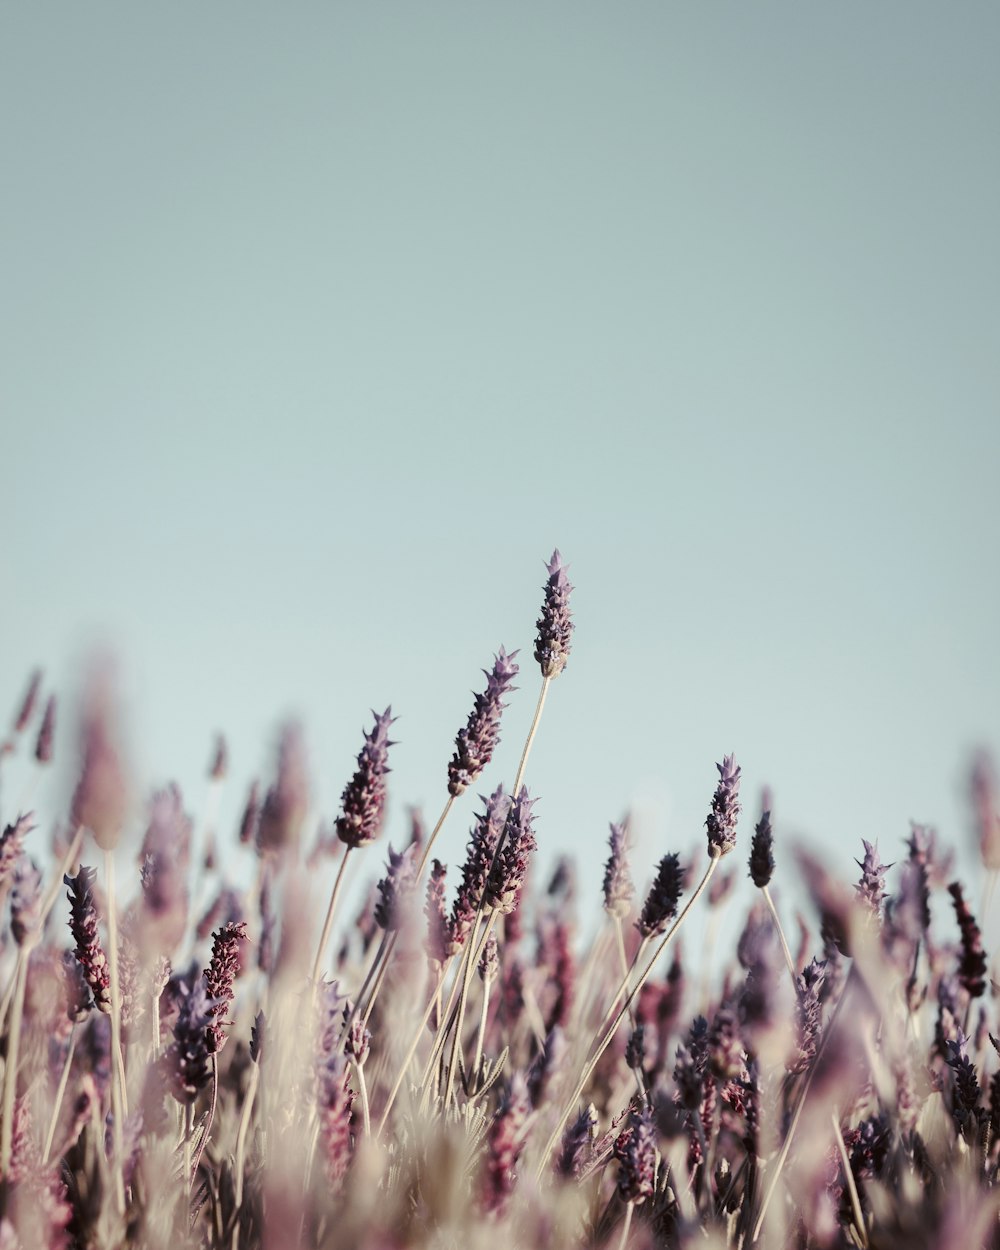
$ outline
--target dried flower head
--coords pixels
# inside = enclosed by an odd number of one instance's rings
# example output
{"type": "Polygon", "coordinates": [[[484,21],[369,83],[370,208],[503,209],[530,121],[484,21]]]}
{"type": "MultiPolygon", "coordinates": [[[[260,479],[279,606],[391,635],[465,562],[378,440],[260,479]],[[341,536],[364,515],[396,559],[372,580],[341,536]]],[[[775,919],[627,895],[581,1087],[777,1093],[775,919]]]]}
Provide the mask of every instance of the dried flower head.
{"type": "Polygon", "coordinates": [[[775,862],[773,856],[773,835],[770,810],[764,810],[754,832],[749,860],[750,875],[756,887],[762,889],[769,884],[775,868],[775,862]]]}
{"type": "Polygon", "coordinates": [[[375,722],[372,730],[364,735],[365,743],[358,757],[358,768],[342,793],[341,812],[336,821],[337,836],[349,847],[358,848],[368,845],[379,835],[385,815],[386,797],[385,777],[388,772],[388,750],[394,744],[387,736],[393,720],[390,707],[381,715],[375,714],[375,722]]]}
{"type": "Polygon", "coordinates": [[[512,683],[519,670],[514,660],[517,651],[508,654],[502,646],[496,656],[492,671],[483,670],[487,678],[486,692],[475,696],[475,702],[466,726],[457,734],[455,754],[448,768],[448,792],[455,797],[461,795],[479,776],[488,764],[499,741],[501,714],[505,707],[504,696],[514,689],[512,683]]]}
{"type": "Polygon", "coordinates": [[[213,1021],[209,1028],[209,1047],[212,1052],[220,1052],[226,1043],[227,1035],[224,1026],[232,1022],[225,1019],[229,1006],[235,996],[234,984],[240,970],[240,945],[246,939],[247,929],[245,922],[226,923],[213,934],[213,949],[210,963],[204,974],[204,981],[211,1003],[210,1011],[213,1021]]]}
{"type": "Polygon", "coordinates": [[[724,756],[723,762],[716,765],[721,776],[714,795],[710,812],[706,820],[709,853],[712,858],[718,858],[728,853],[734,848],[736,840],[736,827],[741,808],[738,797],[740,784],[741,768],[737,766],[733,755],[724,756]]]}
{"type": "Polygon", "coordinates": [[[487,879],[483,904],[508,916],[517,907],[531,854],[537,846],[532,827],[532,807],[537,800],[529,798],[527,787],[523,787],[507,811],[502,845],[487,879]]]}
{"type": "Polygon", "coordinates": [[[546,566],[549,575],[544,588],[544,598],[541,613],[537,623],[538,634],[536,638],[534,654],[544,678],[553,678],[561,673],[565,666],[569,655],[573,627],[569,605],[569,597],[573,588],[569,581],[560,553],[557,548],[546,566]]]}
{"type": "Polygon", "coordinates": [[[610,854],[606,864],[603,882],[604,908],[609,915],[620,918],[627,916],[630,910],[635,888],[631,877],[628,852],[629,848],[628,829],[627,822],[610,825],[609,844],[610,854]]]}
{"type": "Polygon", "coordinates": [[[649,938],[664,932],[677,913],[679,901],[685,887],[686,871],[681,867],[679,854],[672,852],[663,857],[659,863],[656,876],[645,901],[636,926],[644,938],[649,938]]]}

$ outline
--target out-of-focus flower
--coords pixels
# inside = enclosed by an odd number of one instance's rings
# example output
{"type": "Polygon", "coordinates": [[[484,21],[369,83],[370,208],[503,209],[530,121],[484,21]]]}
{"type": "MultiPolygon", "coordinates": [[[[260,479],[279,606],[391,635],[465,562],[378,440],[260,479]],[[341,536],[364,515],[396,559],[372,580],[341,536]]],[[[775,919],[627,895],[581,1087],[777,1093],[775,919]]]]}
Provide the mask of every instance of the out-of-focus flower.
{"type": "Polygon", "coordinates": [[[173,1031],[173,1040],[162,1058],[171,1091],[177,1101],[186,1105],[192,1104],[211,1079],[211,1051],[209,1039],[215,1020],[213,1013],[214,1002],[209,995],[204,979],[199,977],[192,982],[181,980],[177,986],[177,1001],[178,1011],[173,1031]]]}
{"type": "Polygon", "coordinates": [[[0,836],[0,888],[10,881],[23,851],[24,838],[35,828],[33,813],[19,815],[15,822],[6,826],[0,836]]]}
{"type": "Polygon", "coordinates": [[[214,781],[221,781],[226,777],[228,770],[228,748],[225,736],[221,733],[216,733],[212,756],[210,762],[208,774],[210,779],[214,781]]]}
{"type": "Polygon", "coordinates": [[[79,777],[72,801],[72,819],[74,824],[89,829],[101,850],[112,850],[117,844],[128,807],[128,795],[124,772],[112,725],[112,699],[107,672],[98,669],[92,677],[84,701],[81,728],[81,745],[82,759],[79,777]]]}
{"type": "Polygon", "coordinates": [[[750,875],[755,886],[762,889],[769,884],[775,868],[773,853],[773,835],[770,810],[764,810],[754,832],[749,860],[750,875]]]}
{"type": "Polygon", "coordinates": [[[385,777],[388,772],[388,750],[394,743],[387,737],[393,719],[390,707],[381,715],[375,714],[374,728],[364,735],[365,743],[358,757],[358,767],[342,793],[341,811],[336,820],[336,830],[341,841],[351,848],[360,848],[373,842],[380,832],[385,815],[386,797],[385,777]]]}
{"type": "Polygon", "coordinates": [[[597,1131],[598,1117],[594,1103],[589,1103],[565,1130],[559,1150],[556,1156],[555,1169],[558,1174],[568,1179],[579,1179],[590,1158],[597,1131]]]}
{"type": "Polygon", "coordinates": [[[25,691],[14,718],[12,729],[14,735],[21,735],[29,724],[37,703],[40,692],[43,673],[39,667],[31,672],[25,691]]]}
{"type": "Polygon", "coordinates": [[[447,867],[435,858],[427,881],[424,913],[428,923],[427,944],[427,957],[441,966],[452,954],[449,926],[445,908],[445,883],[447,867]]]}
{"type": "Polygon", "coordinates": [[[985,993],[986,984],[987,960],[983,947],[980,929],[965,900],[961,884],[957,880],[947,887],[953,901],[956,917],[961,931],[961,956],[958,973],[959,981],[971,998],[981,997],[985,993]]]}
{"type": "Polygon", "coordinates": [[[481,1201],[484,1210],[496,1216],[503,1215],[517,1180],[516,1166],[526,1142],[528,1117],[531,1109],[527,1084],[524,1075],[518,1071],[513,1077],[487,1135],[487,1152],[481,1179],[481,1201]]]}
{"type": "Polygon", "coordinates": [[[656,1169],[656,1147],[655,1132],[648,1108],[631,1111],[627,1127],[617,1137],[614,1144],[614,1155],[619,1165],[618,1182],[618,1192],[623,1201],[640,1204],[653,1194],[656,1169]]]}
{"type": "Polygon", "coordinates": [[[57,700],[55,695],[50,695],[46,702],[42,720],[35,746],[35,757],[38,763],[45,764],[51,762],[53,753],[56,719],[57,700]]]}
{"type": "Polygon", "coordinates": [[[488,679],[485,692],[475,696],[475,702],[466,726],[457,734],[455,754],[448,768],[448,791],[454,798],[460,795],[477,779],[488,764],[499,741],[501,715],[506,705],[502,699],[514,688],[512,684],[519,670],[514,660],[517,652],[507,653],[502,646],[496,656],[492,671],[483,670],[488,679]]]}
{"type": "Polygon", "coordinates": [[[1000,871],[1000,805],[997,798],[997,783],[993,760],[986,751],[980,751],[974,759],[970,777],[972,805],[978,830],[980,850],[983,864],[987,871],[1000,871]]]}
{"type": "Polygon", "coordinates": [[[635,888],[630,874],[628,834],[627,822],[610,824],[609,846],[610,854],[606,864],[603,883],[604,903],[605,912],[620,919],[628,915],[635,892],[635,888]]]}
{"type": "Polygon", "coordinates": [[[22,854],[15,870],[13,888],[11,892],[11,931],[17,945],[22,946],[35,939],[39,930],[41,911],[41,875],[37,866],[31,858],[22,854]]]}
{"type": "Polygon", "coordinates": [[[260,810],[256,833],[258,850],[263,854],[281,854],[297,847],[301,829],[309,804],[309,788],[304,736],[300,725],[291,721],[283,727],[279,739],[276,781],[268,790],[260,810]]]}
{"type": "Polygon", "coordinates": [[[378,925],[389,933],[399,929],[403,923],[406,905],[416,883],[416,864],[414,860],[415,847],[411,844],[398,854],[389,845],[386,872],[377,885],[379,897],[374,909],[374,917],[378,925]]]}
{"type": "Polygon", "coordinates": [[[565,666],[569,655],[573,627],[569,605],[569,597],[573,588],[569,581],[560,553],[557,548],[546,566],[549,575],[544,588],[544,597],[541,613],[537,623],[537,634],[534,654],[544,678],[553,678],[561,673],[565,666]]]}

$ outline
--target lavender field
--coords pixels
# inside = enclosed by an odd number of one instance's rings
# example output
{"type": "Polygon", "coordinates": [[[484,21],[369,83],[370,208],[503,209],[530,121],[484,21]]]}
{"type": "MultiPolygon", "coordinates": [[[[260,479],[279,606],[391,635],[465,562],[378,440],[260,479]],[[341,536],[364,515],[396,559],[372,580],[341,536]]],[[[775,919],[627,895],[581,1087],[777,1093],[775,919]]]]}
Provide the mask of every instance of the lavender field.
{"type": "Polygon", "coordinates": [[[549,560],[535,630],[496,652],[438,780],[441,809],[433,825],[414,812],[404,845],[388,845],[385,827],[394,746],[393,709],[372,713],[342,780],[342,800],[314,834],[303,732],[286,726],[269,777],[230,777],[226,740],[218,738],[208,760],[208,798],[199,812],[175,785],[136,796],[113,685],[100,667],[89,672],[78,707],[34,672],[12,719],[0,766],[33,778],[53,765],[56,718],[73,722],[79,753],[59,763],[75,778],[67,810],[17,810],[18,792],[0,775],[2,1097],[0,1250],[117,1246],[364,1250],[472,1248],[839,1247],[954,1250],[1000,1247],[1000,1022],[991,954],[983,948],[1000,868],[1000,812],[994,764],[983,754],[972,762],[968,787],[980,864],[962,879],[951,848],[928,826],[884,830],[880,845],[846,836],[822,856],[774,836],[771,812],[782,796],[741,791],[742,744],[726,744],[687,785],[704,802],[705,824],[651,862],[638,862],[626,813],[611,813],[601,896],[580,891],[571,858],[545,876],[534,862],[546,835],[531,747],[546,731],[546,707],[573,678],[574,590],[558,550],[549,560]],[[500,775],[493,760],[510,699],[538,700],[515,776],[500,775]],[[225,785],[247,786],[239,828],[216,827],[217,797],[225,785]],[[464,862],[445,865],[434,852],[444,825],[469,827],[464,862]],[[353,873],[373,883],[366,895],[348,888],[353,873]]]}

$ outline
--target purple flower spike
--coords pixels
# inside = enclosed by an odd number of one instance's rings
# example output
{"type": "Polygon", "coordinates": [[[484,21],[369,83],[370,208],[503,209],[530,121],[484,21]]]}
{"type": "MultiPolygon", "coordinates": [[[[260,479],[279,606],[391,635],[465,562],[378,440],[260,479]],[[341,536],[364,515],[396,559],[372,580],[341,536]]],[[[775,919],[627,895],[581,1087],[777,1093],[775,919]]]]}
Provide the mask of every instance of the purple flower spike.
{"type": "Polygon", "coordinates": [[[670,853],[661,859],[656,876],[636,925],[644,938],[649,938],[664,932],[668,924],[677,913],[679,901],[684,889],[686,874],[676,853],[670,853]]]}
{"type": "Polygon", "coordinates": [[[883,865],[875,846],[863,839],[865,854],[862,861],[855,861],[862,870],[862,879],[855,888],[859,900],[865,910],[873,919],[878,920],[881,914],[882,903],[886,895],[883,885],[883,877],[892,865],[883,865]]]}
{"type": "Polygon", "coordinates": [[[573,588],[569,581],[560,553],[556,548],[547,566],[549,576],[544,588],[544,599],[540,617],[537,622],[538,633],[536,639],[534,655],[540,666],[544,678],[552,678],[559,675],[565,667],[568,658],[573,628],[569,606],[569,595],[573,588]]]}
{"type": "Polygon", "coordinates": [[[260,811],[256,832],[258,850],[262,853],[280,854],[297,846],[300,830],[309,805],[309,784],[304,737],[301,727],[292,721],[283,727],[279,741],[276,780],[267,793],[260,811]]]}
{"type": "Polygon", "coordinates": [[[99,937],[97,909],[93,891],[96,869],[82,866],[75,877],[64,876],[64,883],[68,887],[71,910],[69,925],[74,942],[76,956],[98,1009],[108,1015],[111,1007],[109,965],[99,937]]]}
{"type": "Polygon", "coordinates": [[[426,888],[424,912],[428,924],[427,943],[427,957],[441,966],[452,954],[449,927],[445,909],[446,867],[436,857],[433,861],[426,888]]]}
{"type": "Polygon", "coordinates": [[[490,761],[499,740],[501,714],[506,705],[503,701],[504,696],[515,688],[511,685],[519,670],[514,660],[517,651],[507,654],[502,646],[496,656],[492,671],[483,670],[488,679],[485,692],[476,696],[474,707],[464,728],[459,731],[456,740],[456,750],[448,769],[448,792],[454,797],[461,795],[479,776],[490,761]]]}
{"type": "Polygon", "coordinates": [[[0,887],[11,879],[22,852],[24,839],[35,827],[33,813],[19,815],[14,823],[5,827],[0,838],[0,887]]]}
{"type": "Polygon", "coordinates": [[[191,1105],[211,1078],[211,1068],[209,1036],[214,1023],[213,1004],[203,979],[198,977],[192,985],[182,980],[178,986],[178,1013],[174,1028],[174,1039],[164,1056],[165,1067],[173,1096],[179,1103],[191,1105]]]}
{"type": "Polygon", "coordinates": [[[947,887],[953,903],[961,934],[961,956],[958,975],[960,982],[971,998],[981,997],[985,992],[986,985],[987,961],[983,947],[980,929],[964,898],[961,884],[956,881],[947,887]]]}
{"type": "Polygon", "coordinates": [[[389,845],[386,873],[377,886],[379,896],[374,909],[374,919],[379,926],[388,932],[400,929],[406,902],[415,885],[416,867],[414,860],[415,847],[411,844],[399,854],[389,845]]]}
{"type": "Polygon", "coordinates": [[[453,906],[450,924],[450,954],[454,954],[464,944],[483,896],[494,855],[512,802],[501,785],[485,802],[485,811],[478,817],[470,838],[461,880],[453,906]]]}
{"type": "Polygon", "coordinates": [[[529,799],[527,788],[523,787],[507,812],[503,844],[487,880],[484,905],[509,916],[517,907],[531,853],[536,849],[536,841],[533,833],[531,808],[536,800],[529,799]]]}
{"type": "Polygon", "coordinates": [[[388,737],[389,726],[393,723],[390,707],[380,716],[375,714],[374,729],[364,735],[366,742],[358,757],[358,768],[343,791],[341,812],[336,821],[337,836],[350,848],[360,848],[374,841],[381,829],[385,814],[386,798],[385,776],[388,772],[388,748],[394,744],[388,737]]]}
{"type": "Polygon", "coordinates": [[[25,730],[31,719],[39,696],[43,674],[41,669],[34,669],[31,674],[13,723],[13,733],[18,736],[25,730]]]}
{"type": "Polygon", "coordinates": [[[529,1093],[525,1077],[519,1072],[514,1075],[487,1136],[487,1155],[482,1180],[481,1199],[485,1211],[500,1216],[504,1211],[517,1181],[516,1166],[527,1139],[527,1122],[531,1109],[529,1093]]]}
{"type": "Polygon", "coordinates": [[[627,1126],[619,1135],[614,1144],[614,1155],[619,1164],[618,1191],[623,1201],[640,1204],[653,1194],[656,1168],[656,1147],[654,1131],[648,1107],[639,1111],[633,1111],[627,1126]]]}
{"type": "Polygon", "coordinates": [[[764,810],[755,829],[752,841],[749,862],[750,875],[756,887],[762,889],[768,885],[775,869],[773,854],[773,833],[771,823],[771,814],[769,810],[764,810]]]}
{"type": "Polygon", "coordinates": [[[34,861],[24,854],[19,861],[14,876],[14,883],[10,898],[11,912],[11,932],[17,944],[22,947],[37,934],[40,922],[41,902],[41,873],[34,861]]]}
{"type": "Polygon", "coordinates": [[[741,809],[738,798],[741,770],[736,764],[734,755],[727,755],[717,767],[720,777],[712,802],[711,810],[706,820],[709,853],[712,858],[719,858],[734,849],[736,840],[736,825],[741,809]]]}
{"type": "Polygon", "coordinates": [[[635,889],[631,876],[628,855],[628,832],[626,822],[617,824],[611,823],[609,841],[610,855],[606,864],[603,884],[604,900],[604,909],[609,915],[621,918],[628,914],[635,889]]]}
{"type": "Polygon", "coordinates": [[[247,924],[242,922],[227,923],[213,934],[213,950],[210,963],[204,974],[205,987],[212,1001],[210,1012],[213,1019],[208,1031],[209,1049],[216,1054],[222,1050],[228,1038],[225,1026],[231,1022],[224,1019],[235,996],[234,983],[240,971],[240,944],[246,940],[247,924]]]}

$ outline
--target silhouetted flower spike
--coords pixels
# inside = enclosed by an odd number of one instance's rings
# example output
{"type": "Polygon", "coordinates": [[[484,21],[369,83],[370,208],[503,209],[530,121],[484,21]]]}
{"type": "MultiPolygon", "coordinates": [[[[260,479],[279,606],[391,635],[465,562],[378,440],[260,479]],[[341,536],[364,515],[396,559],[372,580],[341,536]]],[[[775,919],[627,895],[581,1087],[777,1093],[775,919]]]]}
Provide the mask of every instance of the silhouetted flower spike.
{"type": "Polygon", "coordinates": [[[632,1111],[628,1124],[614,1142],[614,1155],[619,1164],[618,1191],[623,1201],[640,1204],[653,1194],[656,1169],[656,1150],[655,1135],[648,1107],[639,1111],[632,1111]]]}
{"type": "Polygon", "coordinates": [[[773,856],[773,835],[770,810],[764,810],[753,834],[749,863],[750,875],[755,885],[761,889],[768,885],[775,869],[775,862],[773,856]]]}
{"type": "Polygon", "coordinates": [[[635,891],[634,884],[631,877],[628,852],[629,848],[627,823],[610,824],[609,844],[610,854],[606,863],[603,883],[604,901],[604,909],[610,915],[622,918],[628,914],[635,891]]]}
{"type": "Polygon", "coordinates": [[[415,886],[416,866],[414,859],[415,846],[411,844],[398,854],[389,845],[386,873],[377,886],[379,898],[374,907],[374,917],[377,924],[387,931],[397,930],[402,923],[406,901],[415,886]]]}
{"type": "Polygon", "coordinates": [[[251,1030],[249,1048],[251,1059],[254,1063],[260,1063],[267,1044],[267,1022],[265,1014],[262,1010],[257,1012],[251,1030]]]}
{"type": "Polygon", "coordinates": [[[44,764],[52,761],[56,718],[57,701],[55,694],[47,699],[35,747],[35,757],[38,762],[44,764]]]}
{"type": "Polygon", "coordinates": [[[713,799],[711,809],[706,821],[709,854],[713,858],[718,858],[728,853],[734,848],[736,840],[736,827],[741,808],[738,798],[741,770],[736,764],[734,755],[727,755],[717,767],[720,777],[713,799]]]}
{"type": "Polygon", "coordinates": [[[981,997],[985,993],[986,983],[987,961],[982,942],[981,931],[964,898],[961,884],[957,880],[947,887],[952,899],[961,934],[961,956],[958,973],[959,981],[971,998],[981,997]]]}
{"type": "Polygon", "coordinates": [[[882,864],[876,847],[863,839],[865,854],[862,861],[855,861],[862,870],[862,879],[855,888],[859,901],[867,912],[877,920],[881,915],[882,903],[886,895],[883,885],[883,877],[891,866],[882,864]]]}
{"type": "Polygon", "coordinates": [[[591,1103],[580,1112],[576,1120],[565,1130],[555,1164],[555,1169],[558,1174],[568,1179],[579,1179],[590,1158],[597,1131],[598,1117],[595,1105],[591,1103]]]}
{"type": "Polygon", "coordinates": [[[686,873],[682,867],[678,853],[670,853],[661,859],[656,876],[645,901],[636,926],[645,939],[665,932],[667,926],[677,913],[679,901],[684,889],[686,873]]]}
{"type": "Polygon", "coordinates": [[[93,889],[97,873],[95,869],[82,866],[75,877],[64,876],[64,883],[67,887],[71,911],[69,925],[74,942],[76,956],[99,1011],[110,1014],[111,1005],[109,967],[99,936],[97,909],[93,889]]]}
{"type": "Polygon", "coordinates": [[[547,565],[549,576],[544,588],[544,599],[540,617],[537,622],[538,633],[536,638],[534,654],[544,678],[553,678],[561,673],[568,659],[573,628],[569,606],[569,595],[573,588],[570,583],[558,549],[556,549],[547,565]]]}
{"type": "Polygon", "coordinates": [[[496,656],[492,671],[483,670],[488,679],[485,692],[475,696],[475,702],[466,726],[457,734],[455,754],[448,768],[448,792],[455,797],[461,795],[478,777],[490,761],[499,740],[501,714],[506,705],[503,701],[504,696],[515,688],[511,685],[519,670],[514,658],[518,651],[507,654],[502,646],[496,656]]]}
{"type": "Polygon", "coordinates": [[[230,1022],[224,1019],[235,996],[234,983],[240,969],[240,943],[246,938],[247,927],[245,922],[226,923],[213,934],[213,949],[210,963],[204,974],[205,987],[212,1002],[210,1011],[213,1021],[209,1028],[208,1047],[216,1053],[222,1050],[227,1040],[227,1034],[224,1026],[230,1022]]]}
{"type": "Polygon", "coordinates": [[[337,834],[341,841],[351,848],[363,847],[374,841],[381,829],[385,814],[386,796],[385,776],[388,772],[388,748],[394,744],[388,737],[389,728],[394,719],[389,708],[380,716],[375,714],[374,729],[364,735],[365,743],[358,757],[358,768],[342,793],[341,812],[336,821],[337,834]]]}
{"type": "Polygon", "coordinates": [[[536,800],[530,799],[526,787],[522,787],[520,792],[510,805],[506,818],[503,844],[489,874],[483,904],[508,916],[517,907],[530,856],[537,846],[533,832],[531,808],[536,800]]]}

